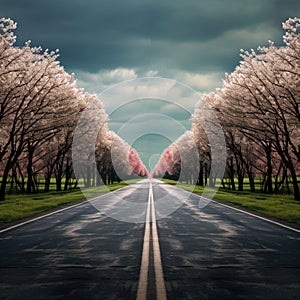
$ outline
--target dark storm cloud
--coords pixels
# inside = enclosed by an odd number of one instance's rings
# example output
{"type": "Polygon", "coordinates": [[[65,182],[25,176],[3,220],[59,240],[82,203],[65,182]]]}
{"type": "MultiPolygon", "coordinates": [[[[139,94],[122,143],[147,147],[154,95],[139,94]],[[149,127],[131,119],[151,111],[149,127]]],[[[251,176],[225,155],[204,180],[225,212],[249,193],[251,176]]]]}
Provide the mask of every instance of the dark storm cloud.
{"type": "MultiPolygon", "coordinates": [[[[298,0],[121,0],[0,0],[0,16],[9,17],[18,23],[17,36],[19,45],[30,39],[33,45],[51,49],[60,49],[60,60],[69,72],[74,72],[79,86],[90,92],[96,92],[102,97],[102,92],[120,82],[144,76],[160,76],[174,79],[193,88],[200,94],[213,91],[217,87],[221,87],[225,72],[231,73],[240,60],[240,49],[256,48],[267,44],[270,39],[278,44],[282,42],[281,23],[290,17],[299,16],[300,5],[298,0]]],[[[104,103],[108,113],[117,107],[121,109],[110,116],[109,128],[114,130],[129,143],[127,134],[132,130],[125,130],[125,136],[120,131],[128,122],[143,132],[149,132],[149,123],[134,118],[144,113],[158,112],[178,121],[182,125],[177,132],[170,121],[154,119],[153,126],[166,129],[180,136],[182,127],[185,130],[190,128],[190,114],[171,105],[164,105],[152,101],[152,107],[139,100],[136,105],[120,106],[123,99],[131,99],[131,89],[124,89],[121,97],[110,98],[104,103]]],[[[158,157],[152,155],[162,152],[171,141],[147,135],[144,139],[136,140],[135,146],[147,166],[158,157]]],[[[198,98],[184,96],[180,93],[172,95],[188,112],[192,112],[198,98]]],[[[157,91],[166,91],[162,84],[157,91]]]]}
{"type": "Polygon", "coordinates": [[[296,12],[299,7],[298,1],[258,0],[245,1],[235,0],[209,0],[205,1],[193,0],[187,1],[177,0],[173,1],[161,0],[104,0],[70,1],[11,0],[2,2],[0,8],[1,14],[17,21],[19,26],[17,33],[20,43],[31,38],[34,45],[40,45],[45,48],[60,49],[62,63],[69,69],[79,69],[94,72],[101,69],[113,69],[119,67],[149,69],[180,69],[196,71],[211,70],[231,71],[238,61],[238,52],[240,48],[250,47],[255,48],[269,39],[280,41],[281,35],[280,25],[282,21],[296,12]],[[257,38],[247,39],[248,32],[258,32],[257,38]],[[245,37],[238,32],[245,30],[245,37]],[[265,31],[265,35],[260,35],[260,31],[265,31]]]}

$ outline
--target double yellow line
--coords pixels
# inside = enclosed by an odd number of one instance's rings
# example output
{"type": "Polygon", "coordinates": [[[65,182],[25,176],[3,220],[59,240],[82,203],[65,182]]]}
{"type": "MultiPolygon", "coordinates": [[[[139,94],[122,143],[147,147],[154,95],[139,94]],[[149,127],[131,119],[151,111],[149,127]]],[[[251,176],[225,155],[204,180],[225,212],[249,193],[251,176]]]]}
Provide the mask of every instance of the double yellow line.
{"type": "Polygon", "coordinates": [[[147,206],[144,237],[142,257],[141,261],[141,265],[139,281],[137,295],[137,300],[147,300],[148,281],[149,265],[150,255],[151,233],[152,235],[153,256],[154,260],[155,282],[156,288],[156,299],[161,300],[165,300],[167,299],[165,286],[162,265],[158,234],[157,229],[155,209],[153,197],[153,191],[152,182],[150,182],[149,189],[149,193],[147,206]]]}

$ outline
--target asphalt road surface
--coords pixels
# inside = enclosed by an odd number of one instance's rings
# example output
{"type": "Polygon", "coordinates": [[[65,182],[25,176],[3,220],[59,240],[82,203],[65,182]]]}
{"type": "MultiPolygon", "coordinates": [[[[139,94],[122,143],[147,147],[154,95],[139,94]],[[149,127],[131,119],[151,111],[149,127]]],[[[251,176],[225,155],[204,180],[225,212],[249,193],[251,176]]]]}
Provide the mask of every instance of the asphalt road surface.
{"type": "Polygon", "coordinates": [[[187,199],[188,193],[177,188],[158,181],[146,180],[93,200],[93,204],[86,202],[14,228],[0,231],[0,299],[102,299],[160,299],[300,299],[300,232],[274,224],[212,201],[203,208],[199,208],[199,197],[192,195],[187,199]],[[123,219],[129,206],[128,220],[123,219]],[[95,208],[103,208],[103,212],[95,208]]]}

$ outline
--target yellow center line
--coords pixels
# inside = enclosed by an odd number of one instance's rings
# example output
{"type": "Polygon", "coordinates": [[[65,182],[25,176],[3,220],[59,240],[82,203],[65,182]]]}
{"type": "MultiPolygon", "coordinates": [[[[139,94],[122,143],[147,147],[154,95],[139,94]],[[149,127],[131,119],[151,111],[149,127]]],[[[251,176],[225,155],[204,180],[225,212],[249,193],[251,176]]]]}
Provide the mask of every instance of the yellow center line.
{"type": "Polygon", "coordinates": [[[147,299],[148,277],[149,264],[150,242],[150,208],[151,210],[150,203],[150,192],[149,194],[147,207],[146,216],[145,231],[144,235],[143,244],[142,256],[141,263],[139,280],[137,296],[137,300],[145,300],[147,299]]]}
{"type": "Polygon", "coordinates": [[[150,183],[150,192],[149,190],[151,205],[151,209],[152,215],[151,213],[152,221],[152,237],[153,245],[154,267],[155,271],[156,291],[156,298],[160,300],[165,300],[167,299],[164,279],[162,266],[160,249],[157,228],[155,210],[153,195],[153,192],[152,183],[150,183]]]}
{"type": "Polygon", "coordinates": [[[152,237],[153,248],[154,266],[155,275],[156,293],[156,299],[161,300],[165,300],[167,299],[165,286],[162,265],[158,234],[157,229],[155,209],[153,195],[153,191],[152,184],[150,181],[148,200],[146,216],[146,220],[144,238],[143,249],[142,254],[140,274],[138,288],[137,296],[137,300],[147,300],[148,279],[150,252],[150,222],[152,221],[151,225],[152,237]],[[149,219],[151,214],[151,220],[149,219]]]}

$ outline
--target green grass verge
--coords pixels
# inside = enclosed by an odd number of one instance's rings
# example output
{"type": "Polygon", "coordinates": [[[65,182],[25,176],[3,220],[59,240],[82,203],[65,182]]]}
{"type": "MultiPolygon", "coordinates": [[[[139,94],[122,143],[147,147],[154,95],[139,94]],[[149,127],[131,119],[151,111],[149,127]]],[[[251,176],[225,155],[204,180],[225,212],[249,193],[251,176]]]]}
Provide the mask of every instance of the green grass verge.
{"type": "MultiPolygon", "coordinates": [[[[272,195],[260,193],[253,193],[248,191],[242,192],[234,191],[230,191],[219,189],[215,195],[214,199],[225,202],[234,204],[245,208],[252,211],[261,213],[271,217],[273,217],[292,223],[300,224],[300,202],[293,199],[293,195],[272,195]]],[[[182,188],[193,192],[197,194],[203,194],[203,188],[198,186],[193,186],[188,184],[182,183],[178,183],[178,185],[176,181],[167,180],[163,180],[170,184],[176,185],[182,188]]]]}
{"type": "MultiPolygon", "coordinates": [[[[83,194],[80,189],[76,189],[76,190],[57,192],[42,193],[38,194],[24,195],[7,195],[6,200],[4,201],[0,201],[0,224],[14,221],[30,216],[46,211],[61,205],[66,204],[85,199],[83,194]]],[[[95,196],[101,194],[121,188],[129,184],[122,182],[110,185],[93,188],[88,190],[88,195],[95,196]]]]}

